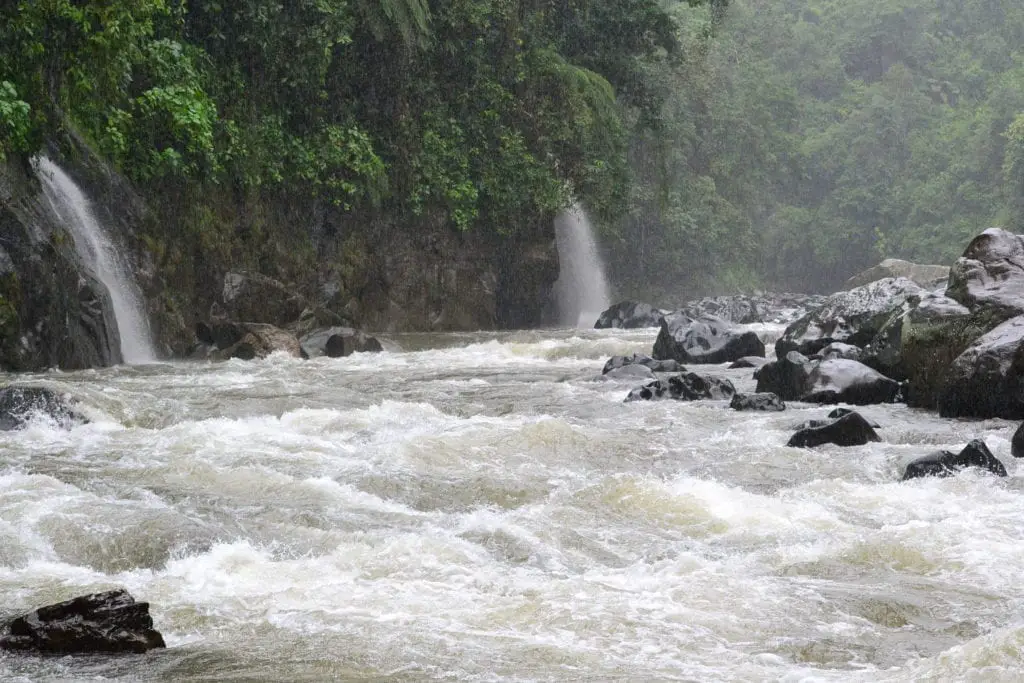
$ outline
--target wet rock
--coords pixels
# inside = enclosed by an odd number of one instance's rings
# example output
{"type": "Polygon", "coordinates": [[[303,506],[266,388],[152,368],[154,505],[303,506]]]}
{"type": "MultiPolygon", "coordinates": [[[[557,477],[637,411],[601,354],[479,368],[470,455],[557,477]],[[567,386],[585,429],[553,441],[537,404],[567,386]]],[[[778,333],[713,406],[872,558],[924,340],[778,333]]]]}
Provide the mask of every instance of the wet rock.
{"type": "Polygon", "coordinates": [[[687,303],[679,311],[693,318],[700,318],[715,317],[736,324],[747,324],[763,322],[763,317],[757,301],[753,297],[741,296],[727,296],[709,297],[687,303]]]}
{"type": "Polygon", "coordinates": [[[629,301],[624,301],[614,305],[602,312],[595,325],[595,329],[603,329],[616,328],[629,329],[657,327],[661,318],[666,313],[645,303],[629,301]]]}
{"type": "Polygon", "coordinates": [[[735,388],[729,380],[711,376],[701,375],[690,372],[654,381],[631,391],[624,401],[654,400],[669,399],[688,401],[707,399],[722,400],[731,398],[735,393],[735,388]]]}
{"type": "Polygon", "coordinates": [[[944,286],[949,276],[950,270],[949,266],[933,265],[923,265],[899,259],[885,259],[881,263],[850,278],[844,285],[847,290],[868,284],[883,279],[900,277],[908,279],[927,289],[931,289],[940,285],[944,286]]]}
{"type": "Polygon", "coordinates": [[[1004,319],[1024,314],[1024,236],[1016,235],[999,228],[989,228],[973,239],[951,269],[946,295],[973,311],[984,308],[1002,313],[1004,319]]]}
{"type": "Polygon", "coordinates": [[[765,346],[754,332],[742,330],[725,321],[715,318],[705,318],[695,319],[678,312],[664,316],[661,320],[659,333],[654,346],[653,355],[655,359],[673,359],[681,363],[714,364],[734,361],[745,356],[764,356],[765,346]]]}
{"type": "Polygon", "coordinates": [[[298,319],[308,304],[304,298],[279,281],[259,273],[231,272],[224,276],[220,303],[225,316],[233,320],[242,320],[255,323],[263,323],[283,327],[298,319]]]}
{"type": "Polygon", "coordinates": [[[15,386],[0,388],[0,431],[8,431],[21,428],[36,415],[44,415],[68,430],[74,425],[86,423],[88,420],[74,409],[71,400],[66,396],[45,387],[15,386]]]}
{"type": "Polygon", "coordinates": [[[833,342],[822,349],[818,354],[821,359],[839,359],[860,361],[863,354],[862,349],[856,346],[839,342],[833,342]]]}
{"type": "Polygon", "coordinates": [[[1011,455],[1016,458],[1024,458],[1024,422],[1014,433],[1011,440],[1011,455]]]}
{"type": "Polygon", "coordinates": [[[1001,477],[1006,477],[1007,473],[1005,467],[990,451],[983,440],[975,439],[970,442],[960,453],[954,454],[947,451],[939,451],[915,460],[907,465],[902,480],[906,480],[929,476],[945,477],[951,476],[968,467],[976,467],[984,469],[1001,477]]]}
{"type": "Polygon", "coordinates": [[[207,359],[216,360],[225,360],[233,358],[248,360],[266,357],[275,352],[283,352],[294,357],[304,357],[304,353],[297,339],[291,333],[268,324],[225,322],[210,323],[208,331],[202,333],[213,340],[214,344],[201,343],[195,351],[208,351],[207,359]]]}
{"type": "Polygon", "coordinates": [[[606,362],[603,368],[603,374],[606,374],[617,368],[625,367],[631,365],[642,365],[654,372],[672,372],[677,373],[687,371],[683,365],[672,359],[664,360],[657,360],[646,355],[634,353],[632,356],[613,356],[606,362]]]}
{"type": "Polygon", "coordinates": [[[859,405],[894,402],[899,398],[901,387],[899,383],[856,361],[835,359],[837,360],[825,360],[811,364],[807,378],[807,391],[800,397],[802,401],[827,404],[844,403],[859,405]]]}
{"type": "Polygon", "coordinates": [[[751,356],[745,356],[735,361],[729,365],[729,369],[755,368],[759,368],[768,363],[767,359],[763,357],[751,356]]]}
{"type": "Polygon", "coordinates": [[[805,355],[813,355],[835,341],[858,346],[863,346],[869,343],[898,310],[907,310],[917,304],[927,292],[915,283],[904,278],[886,278],[849,291],[832,294],[822,306],[788,326],[782,337],[776,343],[776,356],[781,358],[791,351],[796,350],[805,355]]]}
{"type": "Polygon", "coordinates": [[[863,445],[869,442],[882,441],[865,418],[858,413],[852,412],[822,426],[806,428],[796,432],[786,445],[793,447],[814,447],[824,444],[830,443],[842,446],[852,446],[863,445]]]}
{"type": "Polygon", "coordinates": [[[7,627],[7,634],[0,639],[0,649],[57,654],[115,653],[141,653],[153,649],[166,647],[162,635],[154,629],[147,602],[138,602],[126,591],[122,589],[78,597],[68,601],[44,607],[13,620],[7,627]]]}
{"type": "Polygon", "coordinates": [[[782,411],[786,409],[785,403],[774,393],[757,393],[753,394],[735,394],[730,403],[730,407],[735,410],[774,411],[782,411]]]}
{"type": "Polygon", "coordinates": [[[939,402],[940,414],[944,417],[999,417],[1007,419],[1024,419],[1024,316],[1018,316],[998,326],[972,343],[951,365],[939,402]]]}
{"type": "Polygon", "coordinates": [[[331,327],[324,329],[317,330],[300,338],[300,345],[309,358],[324,356],[332,358],[345,357],[357,352],[380,352],[384,349],[376,338],[349,327],[331,327]]]}
{"type": "Polygon", "coordinates": [[[798,400],[807,392],[809,375],[812,363],[807,357],[795,351],[791,351],[780,359],[766,364],[759,368],[756,374],[757,384],[755,390],[759,393],[769,392],[777,394],[783,401],[798,400]]]}
{"type": "MultiPolygon", "coordinates": [[[[827,418],[829,420],[833,420],[838,419],[846,415],[857,412],[847,408],[836,408],[828,413],[827,418]]],[[[869,420],[870,427],[877,429],[881,426],[873,421],[869,420]]]]}
{"type": "Polygon", "coordinates": [[[634,381],[641,380],[651,380],[655,379],[654,373],[648,366],[637,364],[632,364],[614,368],[599,376],[597,380],[630,380],[634,381]]]}

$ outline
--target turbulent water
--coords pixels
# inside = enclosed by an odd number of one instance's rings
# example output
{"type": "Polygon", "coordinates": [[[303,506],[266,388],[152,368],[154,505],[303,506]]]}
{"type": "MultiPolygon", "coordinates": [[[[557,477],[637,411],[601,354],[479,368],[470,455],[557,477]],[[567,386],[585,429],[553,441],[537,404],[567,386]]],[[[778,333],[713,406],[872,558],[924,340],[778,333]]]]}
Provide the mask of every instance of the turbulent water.
{"type": "Polygon", "coordinates": [[[557,217],[555,224],[556,241],[560,267],[559,277],[554,287],[560,323],[565,326],[586,329],[592,329],[600,314],[610,306],[609,288],[592,226],[581,207],[575,206],[557,217]]]}
{"type": "MultiPolygon", "coordinates": [[[[735,413],[722,403],[622,403],[630,385],[595,380],[607,355],[650,350],[653,333],[609,330],[393,337],[388,353],[328,359],[154,365],[16,378],[68,391],[83,403],[93,422],[65,432],[42,420],[0,438],[0,613],[13,614],[90,591],[122,586],[148,602],[170,649],[126,658],[41,658],[0,655],[0,680],[103,679],[181,681],[462,680],[798,681],[1015,680],[1024,665],[1024,470],[1008,454],[1013,424],[1003,421],[957,422],[898,406],[870,406],[862,412],[881,423],[885,443],[853,448],[784,448],[794,424],[827,411],[799,404],[780,414],[735,413]],[[956,449],[981,436],[1011,471],[1007,480],[971,472],[946,480],[897,481],[904,463],[936,447],[956,449]]],[[[751,372],[716,369],[747,391],[751,372]]]]}
{"type": "Polygon", "coordinates": [[[121,342],[121,355],[126,363],[144,363],[153,361],[156,357],[141,296],[131,274],[131,270],[112,243],[95,215],[87,197],[68,175],[49,159],[41,157],[35,161],[46,197],[56,215],[61,219],[72,234],[76,249],[89,271],[106,287],[109,292],[121,342]]]}

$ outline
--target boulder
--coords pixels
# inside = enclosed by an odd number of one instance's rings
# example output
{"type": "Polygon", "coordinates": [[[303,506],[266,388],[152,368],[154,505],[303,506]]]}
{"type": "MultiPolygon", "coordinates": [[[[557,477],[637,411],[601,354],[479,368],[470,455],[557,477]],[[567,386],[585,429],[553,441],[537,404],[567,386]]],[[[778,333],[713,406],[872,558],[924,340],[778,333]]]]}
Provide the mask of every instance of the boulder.
{"type": "Polygon", "coordinates": [[[960,453],[954,454],[947,451],[939,451],[915,460],[907,465],[902,480],[906,480],[929,476],[948,477],[968,467],[978,467],[1005,478],[1007,474],[1005,467],[990,451],[983,440],[975,439],[970,442],[960,453]]]}
{"type": "Polygon", "coordinates": [[[631,365],[642,365],[654,372],[672,372],[676,373],[685,372],[686,368],[676,361],[671,359],[665,360],[656,360],[646,355],[634,353],[632,356],[614,356],[609,359],[604,366],[602,371],[604,375],[615,369],[625,367],[631,365]]]}
{"type": "Polygon", "coordinates": [[[939,412],[944,417],[999,417],[1009,419],[1024,419],[1024,333],[1024,316],[1018,316],[1000,325],[975,341],[952,363],[939,399],[939,412]]]}
{"type": "Polygon", "coordinates": [[[899,310],[910,310],[927,292],[910,280],[903,278],[887,278],[844,292],[839,292],[828,297],[823,305],[788,326],[775,345],[777,357],[782,358],[790,351],[796,350],[805,355],[814,354],[836,341],[857,346],[864,346],[874,338],[886,322],[899,310]]]}
{"type": "Polygon", "coordinates": [[[951,269],[946,295],[974,311],[982,307],[998,312],[1006,319],[1024,314],[1024,236],[1017,235],[998,228],[989,228],[973,239],[951,269]]]}
{"type": "Polygon", "coordinates": [[[693,318],[718,318],[736,324],[747,324],[763,322],[763,317],[757,301],[751,297],[741,295],[739,296],[729,296],[709,297],[687,303],[679,311],[693,318]]]}
{"type": "Polygon", "coordinates": [[[811,364],[807,378],[807,391],[800,397],[801,401],[830,404],[839,403],[847,403],[857,405],[895,402],[900,394],[901,384],[856,361],[835,359],[821,361],[811,364]]]}
{"type": "MultiPolygon", "coordinates": [[[[266,357],[275,352],[280,351],[295,357],[304,357],[303,351],[297,338],[286,331],[268,324],[252,323],[216,322],[209,326],[209,334],[215,343],[210,348],[208,358],[215,360],[226,360],[232,358],[247,360],[266,357]]],[[[200,348],[209,345],[201,344],[200,348]]]]}
{"type": "Polygon", "coordinates": [[[735,388],[729,380],[711,376],[701,375],[690,372],[661,379],[651,382],[644,386],[632,390],[626,398],[625,402],[644,400],[653,400],[670,399],[688,401],[707,399],[722,400],[731,398],[735,393],[735,388]]]}
{"type": "Polygon", "coordinates": [[[332,327],[324,329],[320,329],[306,335],[299,340],[302,349],[309,358],[324,356],[332,358],[345,357],[357,352],[380,352],[384,349],[376,338],[349,327],[332,327]]]}
{"type": "Polygon", "coordinates": [[[1024,458],[1024,422],[1014,433],[1011,440],[1011,455],[1016,458],[1024,458]]]}
{"type": "Polygon", "coordinates": [[[749,356],[745,356],[735,361],[729,365],[729,369],[755,368],[759,368],[768,363],[769,362],[765,357],[749,356]]]}
{"type": "Polygon", "coordinates": [[[831,359],[839,359],[860,361],[864,351],[859,347],[839,342],[833,342],[819,351],[818,356],[822,359],[828,360],[831,359]]]}
{"type": "Polygon", "coordinates": [[[785,403],[774,393],[737,394],[736,393],[729,404],[732,409],[741,411],[745,410],[764,411],[782,411],[786,409],[785,403]]]}
{"type": "Polygon", "coordinates": [[[299,319],[307,305],[306,299],[284,284],[272,278],[258,273],[240,272],[230,272],[224,275],[220,304],[225,315],[228,319],[268,324],[283,327],[299,319]]]}
{"type": "Polygon", "coordinates": [[[13,620],[7,627],[7,634],[0,638],[0,649],[56,654],[121,653],[141,653],[153,649],[166,647],[162,635],[154,629],[147,602],[138,602],[126,591],[122,589],[78,597],[68,601],[44,607],[13,620]]]}
{"type": "Polygon", "coordinates": [[[908,279],[925,288],[930,289],[940,285],[944,286],[949,276],[950,270],[949,266],[933,265],[923,265],[899,259],[885,259],[881,263],[850,278],[845,284],[845,290],[853,289],[882,279],[902,277],[908,279]]]}
{"type": "Polygon", "coordinates": [[[632,364],[614,368],[599,376],[597,380],[629,380],[633,381],[642,380],[652,380],[656,379],[653,371],[648,366],[637,364],[632,364]]]}
{"type": "Polygon", "coordinates": [[[36,415],[44,415],[66,429],[78,424],[82,424],[88,421],[74,409],[71,400],[66,396],[45,387],[17,386],[8,386],[0,389],[0,431],[8,431],[21,428],[36,415]]]}
{"type": "Polygon", "coordinates": [[[657,359],[673,359],[681,363],[714,364],[734,361],[745,356],[765,356],[765,346],[754,332],[742,330],[725,321],[715,318],[693,318],[678,312],[664,316],[660,323],[660,330],[653,349],[653,356],[657,359]]]}
{"type": "Polygon", "coordinates": [[[760,393],[769,392],[777,394],[783,401],[798,400],[807,392],[809,375],[812,363],[807,357],[795,351],[791,351],[780,359],[766,364],[759,368],[755,376],[757,380],[756,391],[760,393]]]}
{"type": "Polygon", "coordinates": [[[595,324],[595,329],[603,329],[616,328],[629,329],[657,327],[661,318],[666,313],[645,303],[629,301],[624,301],[614,305],[602,312],[595,324]]]}
{"type": "MultiPolygon", "coordinates": [[[[840,408],[842,407],[834,409],[828,413],[827,418],[829,420],[833,420],[841,418],[856,411],[846,408],[840,408]]],[[[880,428],[880,425],[873,421],[868,421],[872,428],[876,429],[880,428]]]]}
{"type": "Polygon", "coordinates": [[[802,429],[794,434],[786,445],[792,447],[815,447],[823,444],[830,443],[842,446],[852,446],[863,445],[869,442],[877,442],[881,440],[866,419],[856,412],[852,412],[824,425],[802,429]]]}

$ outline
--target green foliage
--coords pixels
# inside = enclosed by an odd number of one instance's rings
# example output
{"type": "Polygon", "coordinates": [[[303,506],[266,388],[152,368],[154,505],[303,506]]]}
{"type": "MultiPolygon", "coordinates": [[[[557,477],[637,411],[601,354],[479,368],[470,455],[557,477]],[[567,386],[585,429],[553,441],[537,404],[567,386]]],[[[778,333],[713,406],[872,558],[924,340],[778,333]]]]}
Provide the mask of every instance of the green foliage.
{"type": "Polygon", "coordinates": [[[32,130],[30,105],[19,98],[18,93],[14,85],[7,81],[0,81],[0,161],[4,161],[7,153],[22,154],[28,153],[32,148],[31,136],[32,130]]]}

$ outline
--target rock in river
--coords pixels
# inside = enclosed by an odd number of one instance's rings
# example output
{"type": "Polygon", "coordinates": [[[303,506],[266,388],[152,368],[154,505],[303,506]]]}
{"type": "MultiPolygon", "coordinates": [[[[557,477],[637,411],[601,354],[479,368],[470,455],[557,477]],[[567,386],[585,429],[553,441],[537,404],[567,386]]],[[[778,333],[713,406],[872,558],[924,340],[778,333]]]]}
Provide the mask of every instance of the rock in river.
{"type": "Polygon", "coordinates": [[[990,451],[983,440],[975,439],[970,442],[960,453],[954,454],[947,451],[939,451],[915,460],[907,465],[902,480],[906,480],[929,476],[945,477],[951,476],[968,467],[978,467],[989,471],[1001,477],[1006,477],[1007,473],[1005,467],[990,451]]]}
{"type": "Polygon", "coordinates": [[[602,312],[595,325],[595,329],[603,329],[616,328],[629,329],[657,327],[664,312],[645,303],[629,301],[624,301],[614,305],[602,312]]]}
{"type": "Polygon", "coordinates": [[[43,387],[19,386],[10,386],[0,389],[0,431],[7,431],[20,428],[36,415],[45,415],[61,426],[69,429],[72,425],[88,422],[85,418],[74,410],[69,399],[53,390],[43,387]]]}
{"type": "Polygon", "coordinates": [[[729,380],[711,376],[701,375],[691,372],[654,381],[631,391],[624,401],[629,402],[643,400],[651,400],[670,399],[688,401],[707,399],[730,399],[735,393],[735,388],[729,380]]]}
{"type": "Polygon", "coordinates": [[[735,410],[774,411],[782,411],[786,409],[785,403],[774,393],[756,393],[752,394],[735,394],[730,403],[730,407],[735,410]]]}
{"type": "Polygon", "coordinates": [[[694,318],[678,312],[664,316],[661,320],[659,333],[654,346],[653,355],[656,359],[673,359],[681,363],[714,364],[735,361],[745,356],[765,356],[765,346],[754,332],[745,330],[723,320],[710,317],[694,318]]]}
{"type": "Polygon", "coordinates": [[[13,620],[7,627],[7,634],[0,638],[0,649],[57,654],[119,653],[141,653],[152,649],[166,647],[162,635],[154,629],[147,602],[137,602],[126,590],[121,589],[78,597],[68,601],[43,607],[13,620]]]}
{"type": "Polygon", "coordinates": [[[881,440],[868,421],[858,413],[852,412],[821,426],[802,429],[794,434],[786,446],[795,447],[813,447],[828,443],[844,446],[852,446],[863,445],[869,442],[877,442],[881,440]]]}

